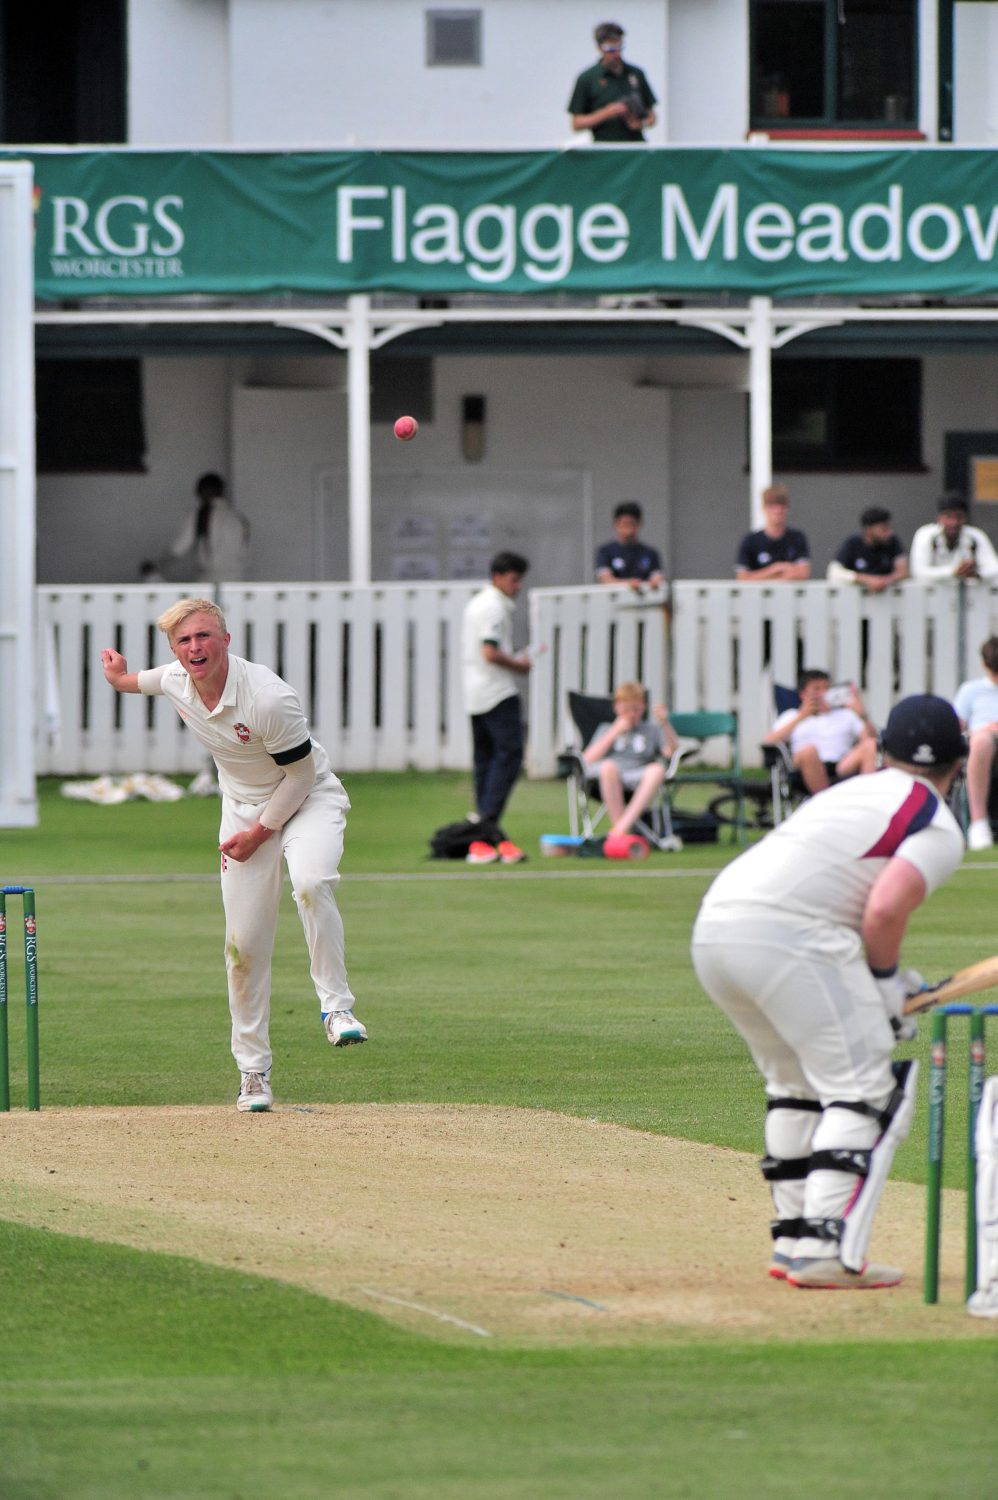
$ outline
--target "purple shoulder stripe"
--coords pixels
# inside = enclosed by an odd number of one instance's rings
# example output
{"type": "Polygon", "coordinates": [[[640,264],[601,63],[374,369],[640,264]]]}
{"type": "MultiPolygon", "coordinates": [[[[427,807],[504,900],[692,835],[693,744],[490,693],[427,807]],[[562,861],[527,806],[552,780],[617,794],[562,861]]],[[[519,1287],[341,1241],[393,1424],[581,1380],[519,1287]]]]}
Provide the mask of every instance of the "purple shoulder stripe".
{"type": "Polygon", "coordinates": [[[939,804],[939,798],[923,783],[916,783],[902,804],[893,815],[887,828],[881,838],[861,857],[866,858],[888,858],[894,855],[901,844],[905,839],[927,827],[934,817],[939,804]]]}

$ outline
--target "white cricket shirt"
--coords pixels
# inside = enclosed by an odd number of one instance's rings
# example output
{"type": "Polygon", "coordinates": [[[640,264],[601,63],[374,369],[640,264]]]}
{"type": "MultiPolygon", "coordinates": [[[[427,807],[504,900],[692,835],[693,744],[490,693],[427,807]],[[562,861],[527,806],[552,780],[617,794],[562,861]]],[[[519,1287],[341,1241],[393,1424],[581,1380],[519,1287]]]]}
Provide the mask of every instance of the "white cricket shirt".
{"type": "Polygon", "coordinates": [[[484,644],[492,644],[508,655],[512,655],[514,601],[490,583],[470,599],[464,610],[462,632],[462,672],[466,712],[473,715],[487,712],[518,692],[517,674],[508,668],[486,660],[481,649],[484,644]]]}
{"type": "MultiPolygon", "coordinates": [[[[296,748],[312,738],[296,691],[268,668],[229,654],[226,685],[218,705],[209,712],[201,700],[186,669],[177,661],[137,673],[139,692],[148,695],[164,695],[174,704],[187,726],[215,760],[221,792],[237,801],[255,804],[266,802],[285,776],[273,756],[296,748]]],[[[316,781],[332,772],[326,751],[312,740],[312,749],[316,781]]]]}
{"type": "Polygon", "coordinates": [[[873,774],[855,776],[811,797],[788,819],[719,873],[706,895],[700,911],[715,917],[732,908],[770,911],[775,915],[796,914],[817,924],[831,924],[859,931],[869,891],[889,858],[898,855],[919,869],[930,894],[952,874],[962,860],[965,840],[953,815],[931,783],[891,766],[873,774]]]}

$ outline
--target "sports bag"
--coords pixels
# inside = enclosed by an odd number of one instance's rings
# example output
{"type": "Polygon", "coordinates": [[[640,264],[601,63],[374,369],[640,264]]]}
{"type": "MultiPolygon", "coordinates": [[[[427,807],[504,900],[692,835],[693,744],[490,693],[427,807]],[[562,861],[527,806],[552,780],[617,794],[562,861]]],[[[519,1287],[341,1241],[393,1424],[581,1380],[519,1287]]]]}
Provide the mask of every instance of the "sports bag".
{"type": "Polygon", "coordinates": [[[429,841],[431,858],[465,859],[473,842],[484,841],[495,844],[501,841],[502,835],[496,825],[468,819],[445,825],[435,831],[429,841]]]}

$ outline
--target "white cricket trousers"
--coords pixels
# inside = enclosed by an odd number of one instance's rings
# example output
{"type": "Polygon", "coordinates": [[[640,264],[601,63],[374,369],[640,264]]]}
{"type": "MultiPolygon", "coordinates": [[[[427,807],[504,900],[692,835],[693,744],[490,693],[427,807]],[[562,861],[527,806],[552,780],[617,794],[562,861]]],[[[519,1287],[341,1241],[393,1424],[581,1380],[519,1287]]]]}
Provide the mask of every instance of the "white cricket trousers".
{"type": "MultiPolygon", "coordinates": [[[[871,1148],[882,1130],[874,1118],[834,1107],[846,1101],[883,1109],[895,1088],[890,1059],[895,1041],[882,999],[864,958],[859,936],[848,929],[757,910],[715,908],[699,916],[693,929],[692,958],[701,985],[743,1036],[764,1079],[769,1099],[819,1101],[823,1113],[791,1115],[779,1110],[766,1116],[766,1150],[776,1158],[805,1157],[810,1151],[871,1148]]],[[[857,1195],[857,1178],[841,1171],[811,1171],[800,1184],[782,1184],[773,1201],[784,1200],[778,1217],[841,1218],[857,1195]]],[[[797,1243],[796,1254],[809,1257],[831,1255],[832,1245],[810,1237],[797,1243]]]]}
{"type": "MultiPolygon", "coordinates": [[[[231,1049],[240,1071],[268,1072],[272,1062],[269,1034],[272,958],[286,863],[310,958],[310,971],[322,1012],[352,1008],[354,1000],[347,981],[342,920],[335,902],[349,803],[345,790],[334,776],[320,780],[288,823],[257,849],[247,862],[222,858],[221,887],[225,920],[225,959],[232,1026],[231,1049]]],[[[223,796],[220,842],[256,824],[261,805],[236,802],[223,796]]]]}

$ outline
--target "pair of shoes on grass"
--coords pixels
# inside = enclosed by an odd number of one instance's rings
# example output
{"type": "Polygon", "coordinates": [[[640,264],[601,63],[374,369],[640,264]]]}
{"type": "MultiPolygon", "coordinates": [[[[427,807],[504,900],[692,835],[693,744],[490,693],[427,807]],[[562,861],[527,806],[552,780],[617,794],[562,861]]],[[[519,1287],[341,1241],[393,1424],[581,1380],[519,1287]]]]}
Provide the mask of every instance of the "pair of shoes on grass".
{"type": "MultiPolygon", "coordinates": [[[[241,1073],[241,1082],[236,1107],[239,1112],[266,1112],[272,1108],[273,1098],[269,1071],[245,1071],[241,1073]]],[[[323,1026],[328,1039],[333,1046],[339,1047],[363,1043],[369,1038],[366,1028],[349,1010],[338,1009],[322,1014],[323,1026]]]]}
{"type": "Polygon", "coordinates": [[[506,864],[514,864],[524,861],[526,857],[525,852],[509,840],[503,839],[496,845],[483,841],[473,841],[465,860],[471,864],[485,864],[499,862],[506,864]]]}

